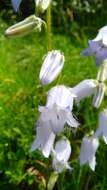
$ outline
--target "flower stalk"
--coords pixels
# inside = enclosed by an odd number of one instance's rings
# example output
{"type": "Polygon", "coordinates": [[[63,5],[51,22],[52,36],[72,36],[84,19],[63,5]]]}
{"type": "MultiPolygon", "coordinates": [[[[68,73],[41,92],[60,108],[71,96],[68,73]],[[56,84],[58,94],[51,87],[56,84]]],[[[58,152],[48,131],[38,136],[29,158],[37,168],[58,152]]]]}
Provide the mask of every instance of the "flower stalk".
{"type": "Polygon", "coordinates": [[[46,31],[47,35],[47,51],[53,50],[52,49],[52,36],[51,23],[51,2],[47,9],[46,17],[47,23],[47,33],[46,31]]]}

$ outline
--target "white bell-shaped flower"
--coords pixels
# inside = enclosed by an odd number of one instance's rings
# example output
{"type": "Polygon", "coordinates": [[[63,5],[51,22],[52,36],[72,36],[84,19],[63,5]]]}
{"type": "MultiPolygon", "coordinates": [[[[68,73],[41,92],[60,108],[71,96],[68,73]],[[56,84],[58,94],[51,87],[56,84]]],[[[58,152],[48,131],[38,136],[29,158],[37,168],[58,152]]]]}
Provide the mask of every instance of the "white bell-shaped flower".
{"type": "Polygon", "coordinates": [[[55,135],[50,127],[50,125],[49,121],[45,122],[40,119],[42,118],[39,118],[39,120],[37,124],[36,130],[37,136],[36,134],[36,138],[32,144],[30,150],[30,152],[36,150],[36,149],[40,149],[45,157],[49,157],[51,150],[52,150],[55,138],[55,135]]]}
{"type": "Polygon", "coordinates": [[[78,127],[79,125],[78,121],[74,118],[71,112],[73,108],[73,100],[75,95],[70,92],[69,88],[66,87],[62,85],[60,85],[52,88],[49,92],[47,97],[47,101],[46,106],[39,107],[39,112],[40,110],[42,120],[45,121],[49,121],[52,129],[55,132],[53,133],[58,133],[62,131],[64,127],[65,122],[66,123],[72,127],[78,127]]]}
{"type": "Polygon", "coordinates": [[[102,41],[102,42],[106,47],[107,45],[107,26],[105,26],[101,28],[98,33],[96,37],[96,38],[93,39],[93,41],[102,41]]]}
{"type": "Polygon", "coordinates": [[[53,156],[53,159],[52,164],[53,168],[56,172],[60,173],[65,169],[71,169],[69,170],[73,169],[69,166],[68,161],[70,157],[71,152],[71,148],[70,143],[65,137],[64,139],[62,139],[56,142],[55,146],[55,150],[54,148],[52,152],[53,156]]]}
{"type": "Polygon", "coordinates": [[[61,71],[64,65],[64,55],[58,50],[54,50],[49,52],[48,53],[45,58],[42,66],[40,72],[39,78],[42,85],[45,85],[50,83],[57,78],[57,77],[61,71]]]}
{"type": "Polygon", "coordinates": [[[47,9],[51,2],[51,0],[35,0],[36,7],[37,7],[43,11],[45,11],[47,9]]]}
{"type": "Polygon", "coordinates": [[[88,96],[92,96],[90,95],[94,94],[97,84],[97,81],[92,79],[89,79],[85,80],[81,81],[81,82],[71,89],[72,91],[73,89],[73,91],[76,95],[75,100],[77,104],[84,98],[88,96]]]}
{"type": "Polygon", "coordinates": [[[99,142],[97,138],[88,137],[84,137],[81,145],[80,158],[80,165],[84,165],[84,164],[88,163],[90,167],[94,172],[96,164],[96,159],[95,155],[98,147],[99,146],[99,142]]]}
{"type": "Polygon", "coordinates": [[[107,109],[104,109],[103,111],[99,113],[99,126],[94,135],[94,137],[97,137],[102,136],[104,140],[104,141],[107,145],[107,109]]]}

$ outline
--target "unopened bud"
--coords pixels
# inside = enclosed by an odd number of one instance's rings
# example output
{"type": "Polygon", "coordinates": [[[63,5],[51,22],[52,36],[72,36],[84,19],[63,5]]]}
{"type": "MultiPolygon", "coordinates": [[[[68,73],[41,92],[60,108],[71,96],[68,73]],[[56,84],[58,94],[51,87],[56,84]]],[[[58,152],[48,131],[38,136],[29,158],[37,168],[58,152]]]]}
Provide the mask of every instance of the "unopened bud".
{"type": "Polygon", "coordinates": [[[97,79],[99,82],[104,82],[107,78],[107,60],[106,58],[103,62],[103,64],[101,64],[101,65],[98,72],[97,79]]]}
{"type": "Polygon", "coordinates": [[[99,83],[99,84],[96,89],[95,94],[93,98],[93,105],[95,108],[99,108],[100,105],[104,97],[105,92],[106,88],[104,83],[99,83]]]}
{"type": "Polygon", "coordinates": [[[32,15],[28,17],[22,21],[8,28],[5,32],[5,36],[8,37],[20,36],[24,36],[24,35],[28,34],[33,31],[40,31],[43,24],[45,24],[45,22],[41,19],[40,18],[35,16],[36,15],[32,15]]]}

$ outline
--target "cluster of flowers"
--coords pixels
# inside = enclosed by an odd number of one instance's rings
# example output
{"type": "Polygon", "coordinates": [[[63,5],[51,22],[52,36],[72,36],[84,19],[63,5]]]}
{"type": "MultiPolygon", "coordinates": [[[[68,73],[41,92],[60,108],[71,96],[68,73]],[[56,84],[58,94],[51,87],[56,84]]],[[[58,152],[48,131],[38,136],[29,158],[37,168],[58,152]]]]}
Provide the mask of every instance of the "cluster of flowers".
{"type": "MultiPolygon", "coordinates": [[[[96,80],[92,79],[83,80],[78,84],[72,88],[62,85],[58,85],[49,90],[47,97],[47,101],[45,106],[39,106],[39,110],[40,114],[36,127],[36,138],[31,146],[30,151],[38,149],[40,150],[47,159],[51,154],[52,158],[52,166],[55,171],[59,173],[66,169],[66,168],[72,170],[68,162],[71,152],[71,146],[69,141],[66,136],[63,136],[63,132],[66,124],[74,128],[78,128],[80,124],[73,115],[73,107],[75,103],[79,106],[80,101],[85,97],[93,95],[93,103],[92,103],[95,108],[98,108],[103,100],[106,88],[105,83],[104,83],[107,78],[107,25],[99,30],[99,32],[96,38],[89,41],[89,47],[81,53],[86,56],[91,54],[95,56],[97,65],[99,66],[99,71],[96,80]]],[[[91,135],[86,135],[83,139],[81,146],[80,155],[80,165],[88,163],[91,169],[95,171],[96,159],[95,155],[99,145],[99,137],[102,136],[107,145],[107,109],[104,109],[99,115],[99,126],[95,133],[91,135]]],[[[63,68],[65,59],[63,54],[58,50],[53,50],[48,52],[44,60],[40,73],[39,78],[42,85],[46,85],[49,84],[58,77],[63,68]]],[[[10,27],[6,30],[5,35],[10,37],[15,36],[25,35],[34,30],[39,31],[41,30],[42,25],[45,25],[45,22],[40,18],[33,15],[16,24],[10,27]]],[[[50,0],[35,0],[36,6],[43,11],[46,10],[50,3],[50,0]]],[[[21,3],[21,0],[12,0],[12,5],[17,12],[21,3]]]]}
{"type": "MultiPolygon", "coordinates": [[[[58,85],[49,90],[47,98],[46,106],[40,106],[39,109],[40,115],[37,123],[36,132],[37,136],[32,145],[30,151],[33,151],[37,149],[41,150],[44,156],[48,158],[50,154],[53,158],[52,163],[53,169],[59,173],[66,169],[72,169],[69,164],[68,161],[70,157],[71,152],[71,148],[69,140],[65,136],[61,135],[63,134],[65,124],[67,124],[71,127],[78,128],[80,124],[73,115],[73,105],[76,104],[79,106],[80,101],[84,98],[88,96],[94,95],[93,100],[93,106],[97,108],[99,107],[101,103],[104,96],[105,88],[102,88],[103,85],[105,87],[104,81],[106,80],[106,62],[104,62],[103,67],[103,73],[101,68],[98,74],[97,80],[91,79],[84,80],[75,86],[71,88],[63,85],[58,85]],[[58,142],[55,140],[59,138],[58,142]]],[[[99,115],[99,126],[95,133],[90,136],[86,135],[83,139],[81,146],[80,155],[80,166],[89,162],[90,169],[95,170],[96,161],[95,154],[99,145],[98,137],[103,136],[105,142],[107,143],[107,138],[106,134],[107,128],[107,110],[103,110],[99,115]]],[[[46,85],[52,82],[58,75],[61,71],[63,67],[64,63],[64,56],[61,52],[57,50],[53,50],[48,53],[45,58],[40,72],[39,78],[42,85],[46,85]]],[[[91,48],[90,47],[82,53],[87,51],[89,52],[91,48]]],[[[94,43],[94,40],[91,41],[94,43]]]]}

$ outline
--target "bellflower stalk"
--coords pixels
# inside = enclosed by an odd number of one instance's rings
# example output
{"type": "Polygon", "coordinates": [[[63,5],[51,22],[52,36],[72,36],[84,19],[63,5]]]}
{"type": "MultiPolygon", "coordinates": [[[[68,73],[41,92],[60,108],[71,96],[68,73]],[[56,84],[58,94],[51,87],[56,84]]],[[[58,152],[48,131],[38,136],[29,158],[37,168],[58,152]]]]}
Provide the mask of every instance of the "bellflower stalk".
{"type": "Polygon", "coordinates": [[[45,23],[43,20],[38,17],[34,16],[36,15],[32,15],[28,17],[22,21],[8,28],[5,32],[5,36],[8,37],[14,37],[23,36],[30,33],[34,31],[41,31],[42,25],[46,24],[45,23]]]}
{"type": "Polygon", "coordinates": [[[78,105],[80,101],[84,98],[88,96],[92,96],[90,95],[94,94],[97,84],[97,81],[92,79],[86,79],[88,80],[84,80],[82,81],[71,89],[71,91],[72,89],[75,95],[76,95],[75,100],[75,101],[78,105]]]}
{"type": "Polygon", "coordinates": [[[80,156],[80,165],[84,165],[84,164],[88,163],[90,167],[94,172],[96,164],[96,159],[95,155],[99,145],[99,142],[97,138],[88,137],[84,137],[81,145],[80,156]]]}
{"type": "Polygon", "coordinates": [[[66,87],[62,85],[60,85],[52,88],[48,93],[46,106],[42,107],[44,106],[39,107],[39,112],[40,110],[42,120],[45,121],[49,121],[51,125],[52,129],[54,133],[58,133],[62,131],[64,127],[65,122],[66,123],[70,126],[72,127],[76,127],[76,129],[79,125],[78,121],[74,118],[71,111],[72,111],[73,107],[73,100],[75,95],[70,92],[69,88],[66,87]]]}
{"type": "Polygon", "coordinates": [[[95,138],[96,136],[96,138],[100,136],[102,136],[104,140],[104,141],[107,145],[107,109],[104,109],[103,111],[99,113],[99,126],[94,135],[95,138]]]}
{"type": "Polygon", "coordinates": [[[62,139],[56,142],[55,146],[55,150],[54,148],[52,152],[53,157],[52,166],[54,170],[58,173],[60,173],[64,170],[67,169],[71,170],[73,169],[69,166],[68,161],[70,157],[71,152],[71,148],[70,143],[66,138],[64,139],[62,139]]]}
{"type": "Polygon", "coordinates": [[[42,66],[40,72],[39,78],[42,85],[45,85],[50,83],[57,78],[57,77],[61,71],[64,65],[64,60],[65,62],[64,55],[58,50],[54,50],[49,52],[48,53],[45,58],[42,66]]]}

